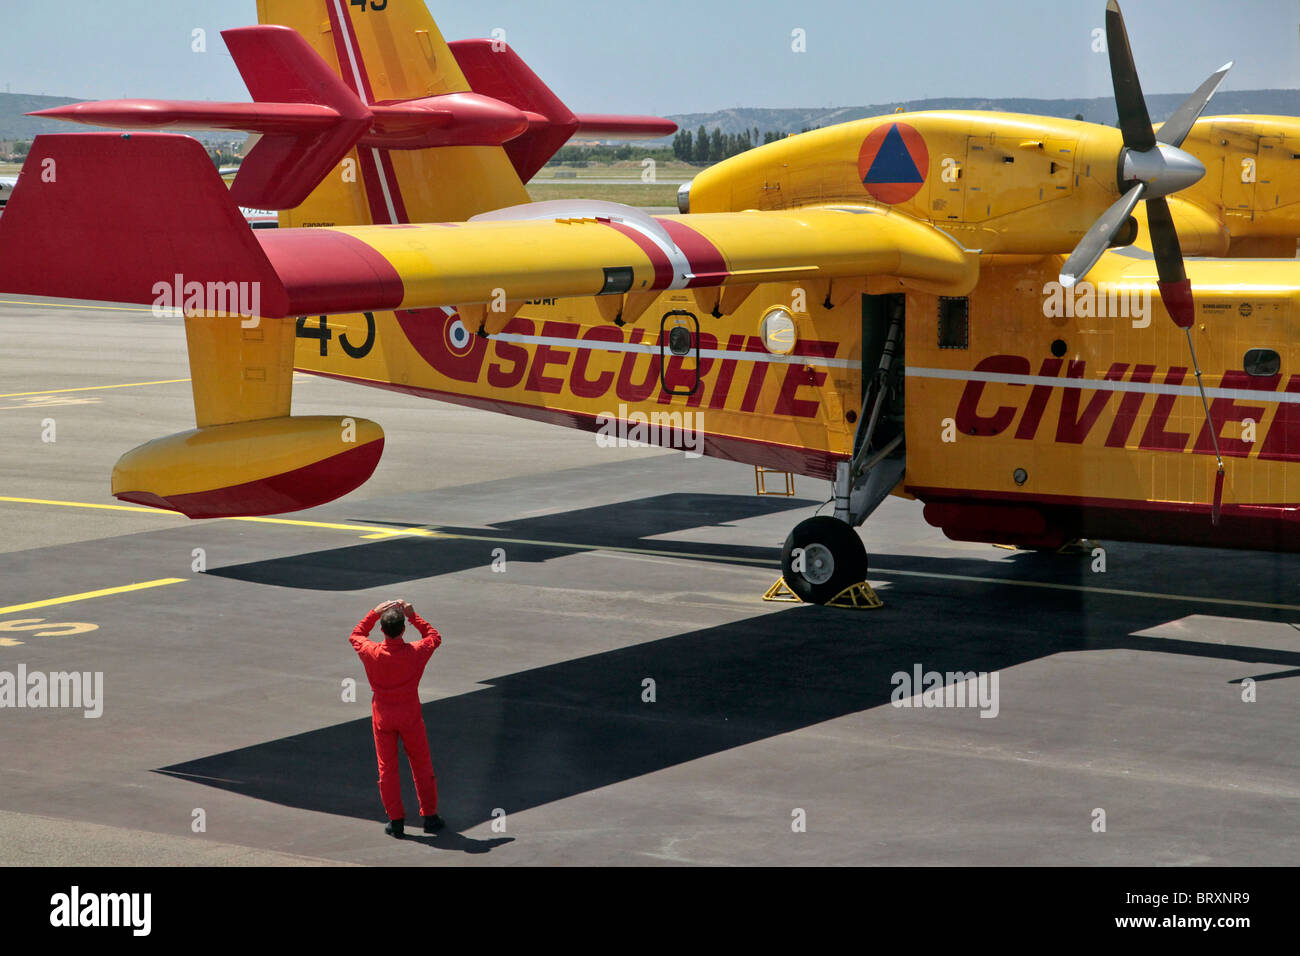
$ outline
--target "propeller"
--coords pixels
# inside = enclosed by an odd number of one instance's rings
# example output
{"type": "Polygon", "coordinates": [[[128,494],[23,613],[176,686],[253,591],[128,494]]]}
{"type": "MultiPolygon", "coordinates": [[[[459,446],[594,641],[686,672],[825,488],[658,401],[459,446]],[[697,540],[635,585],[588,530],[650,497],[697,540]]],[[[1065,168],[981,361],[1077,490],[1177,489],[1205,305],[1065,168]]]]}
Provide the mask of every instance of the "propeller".
{"type": "Polygon", "coordinates": [[[1195,320],[1190,287],[1186,278],[1181,250],[1165,196],[1195,184],[1205,175],[1205,168],[1197,158],[1179,148],[1233,64],[1229,62],[1209,77],[1177,110],[1161,130],[1161,141],[1157,140],[1141,88],[1122,15],[1116,0],[1108,0],[1106,12],[1107,44],[1123,146],[1117,164],[1122,194],[1088,231],[1061,268],[1060,282],[1068,288],[1084,278],[1123,228],[1140,199],[1146,201],[1152,248],[1159,275],[1159,292],[1168,312],[1179,327],[1189,328],[1195,320]]]}
{"type": "Polygon", "coordinates": [[[1207,171],[1197,158],[1179,148],[1234,63],[1230,62],[1218,69],[1186,99],[1161,129],[1159,140],[1154,132],[1136,69],[1118,0],[1108,0],[1106,10],[1106,34],[1114,92],[1123,144],[1117,163],[1121,194],[1088,231],[1062,266],[1059,282],[1069,288],[1085,277],[1124,227],[1139,201],[1145,200],[1149,233],[1158,275],[1157,284],[1161,300],[1174,323],[1184,331],[1214,445],[1218,469],[1211,520],[1218,525],[1225,471],[1191,336],[1195,315],[1191,285],[1186,274],[1182,252],[1166,196],[1197,183],[1207,171]]]}

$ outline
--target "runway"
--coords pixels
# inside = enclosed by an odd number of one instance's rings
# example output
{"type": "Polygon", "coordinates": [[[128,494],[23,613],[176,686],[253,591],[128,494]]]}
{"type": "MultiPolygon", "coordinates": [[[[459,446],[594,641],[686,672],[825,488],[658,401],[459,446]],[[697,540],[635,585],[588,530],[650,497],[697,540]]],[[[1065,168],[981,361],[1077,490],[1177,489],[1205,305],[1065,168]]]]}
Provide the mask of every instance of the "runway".
{"type": "Polygon", "coordinates": [[[949,541],[923,521],[919,504],[891,498],[862,530],[883,610],[855,611],[764,603],[786,533],[830,496],[826,483],[796,478],[796,498],[756,498],[752,468],[657,449],[603,449],[587,434],[297,375],[294,414],[365,414],[387,431],[385,456],[371,482],[336,503],[279,518],[199,522],[117,502],[108,492],[113,461],[138,443],[194,427],[182,325],[147,312],[6,297],[0,309],[0,671],[102,673],[102,717],[74,709],[0,708],[0,864],[803,865],[1296,864],[1300,857],[1300,560],[1293,556],[1106,543],[1104,572],[1090,558],[1025,553],[949,541]],[[409,600],[444,636],[420,687],[448,833],[398,842],[383,836],[364,674],[345,637],[369,607],[395,596],[409,600]],[[975,707],[895,706],[899,679],[917,670],[998,675],[996,717],[975,707]]]}

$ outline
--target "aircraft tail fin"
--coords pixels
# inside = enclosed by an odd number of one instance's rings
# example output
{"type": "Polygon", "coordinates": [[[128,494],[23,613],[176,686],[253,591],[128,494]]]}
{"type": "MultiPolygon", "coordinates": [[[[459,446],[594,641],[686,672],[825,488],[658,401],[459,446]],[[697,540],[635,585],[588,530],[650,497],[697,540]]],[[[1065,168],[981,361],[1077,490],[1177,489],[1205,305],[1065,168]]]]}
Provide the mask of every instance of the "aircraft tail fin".
{"type": "MultiPolygon", "coordinates": [[[[387,149],[362,143],[351,152],[339,173],[332,173],[295,209],[281,214],[281,225],[353,225],[377,223],[464,221],[479,213],[529,201],[529,196],[502,146],[444,146],[416,149],[387,149]]],[[[471,87],[423,2],[355,4],[346,0],[258,0],[259,23],[287,25],[298,33],[368,107],[452,94],[470,94],[471,87]]]]}

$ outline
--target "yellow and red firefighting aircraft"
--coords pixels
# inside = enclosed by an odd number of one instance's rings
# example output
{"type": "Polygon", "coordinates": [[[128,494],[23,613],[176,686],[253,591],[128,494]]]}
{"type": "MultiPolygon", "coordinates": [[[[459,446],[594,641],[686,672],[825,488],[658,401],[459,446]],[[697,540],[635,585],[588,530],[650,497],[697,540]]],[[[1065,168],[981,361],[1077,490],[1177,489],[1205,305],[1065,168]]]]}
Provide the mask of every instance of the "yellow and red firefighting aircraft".
{"type": "Polygon", "coordinates": [[[507,47],[488,40],[446,44],[421,3],[259,0],[260,25],[225,35],[255,104],[79,104],[56,115],[137,128],[185,121],[262,134],[229,192],[193,139],[158,133],[38,137],[0,227],[0,291],[184,306],[198,428],[128,451],[112,473],[115,496],[199,517],[276,513],[315,505],[347,493],[371,475],[384,441],[375,422],[290,416],[292,370],[637,439],[657,425],[661,442],[679,448],[698,428],[705,454],[830,480],[836,512],[798,524],[783,548],[784,579],[803,600],[826,603],[865,577],[867,555],[855,530],[889,493],[923,501],[925,519],[954,539],[1052,548],[1079,537],[1293,551],[1300,549],[1300,262],[1300,120],[1265,116],[1199,117],[1228,68],[1219,70],[1153,132],[1117,3],[1107,4],[1106,23],[1120,129],[1037,116],[935,111],[867,119],[784,139],[711,167],[680,192],[681,216],[656,216],[608,202],[529,203],[523,184],[575,129],[663,133],[653,119],[583,118],[568,112],[507,47]],[[147,174],[151,188],[109,208],[92,183],[147,174]],[[236,205],[281,209],[280,230],[249,231],[236,205]]]}

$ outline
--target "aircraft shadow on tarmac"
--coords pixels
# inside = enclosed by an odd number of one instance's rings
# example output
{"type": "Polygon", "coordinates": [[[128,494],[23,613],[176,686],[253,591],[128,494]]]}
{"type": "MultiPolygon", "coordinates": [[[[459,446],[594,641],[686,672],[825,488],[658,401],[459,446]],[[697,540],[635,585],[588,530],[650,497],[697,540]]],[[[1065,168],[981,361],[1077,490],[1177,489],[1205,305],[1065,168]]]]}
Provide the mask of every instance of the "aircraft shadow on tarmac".
{"type": "MultiPolygon", "coordinates": [[[[678,553],[685,557],[711,556],[771,561],[774,567],[779,564],[779,552],[770,548],[655,540],[647,540],[667,534],[814,506],[820,502],[790,498],[760,498],[753,496],[670,493],[631,501],[495,523],[490,529],[454,527],[438,524],[438,532],[539,541],[574,542],[589,546],[643,548],[678,553]]],[[[450,538],[400,537],[299,555],[210,569],[207,574],[267,585],[318,590],[362,590],[484,567],[491,563],[491,542],[450,538]]],[[[553,545],[521,544],[503,540],[510,562],[542,562],[585,550],[553,545]]],[[[366,519],[365,523],[374,526],[391,525],[394,529],[427,527],[366,519]]]]}
{"type": "MultiPolygon", "coordinates": [[[[1257,679],[1300,674],[1300,651],[1134,635],[1149,628],[1195,613],[1267,621],[1288,621],[1295,612],[1135,598],[1131,595],[1020,587],[907,575],[892,581],[884,610],[863,612],[799,606],[504,676],[476,690],[423,705],[448,826],[464,829],[492,820],[496,810],[508,815],[889,703],[894,672],[910,672],[916,663],[937,671],[997,671],[1059,652],[1120,649],[1244,661],[1239,681],[1261,665],[1286,669],[1257,679]],[[657,701],[642,702],[642,680],[655,679],[657,701]]],[[[381,820],[369,717],[163,768],[159,772],[292,807],[381,820]]],[[[1272,555],[1242,555],[1126,545],[1124,564],[1133,573],[1106,583],[1115,588],[1182,592],[1212,568],[1217,592],[1238,600],[1283,603],[1295,587],[1294,563],[1278,565],[1272,555]]],[[[1003,575],[1010,579],[1097,582],[1087,559],[1023,554],[1004,562],[891,555],[875,557],[880,566],[932,575],[1003,575]]],[[[427,552],[424,540],[401,540],[382,544],[407,576],[427,552]]],[[[415,807],[413,787],[404,779],[404,800],[415,807]]],[[[666,790],[662,802],[671,809],[675,796],[666,790]]]]}

